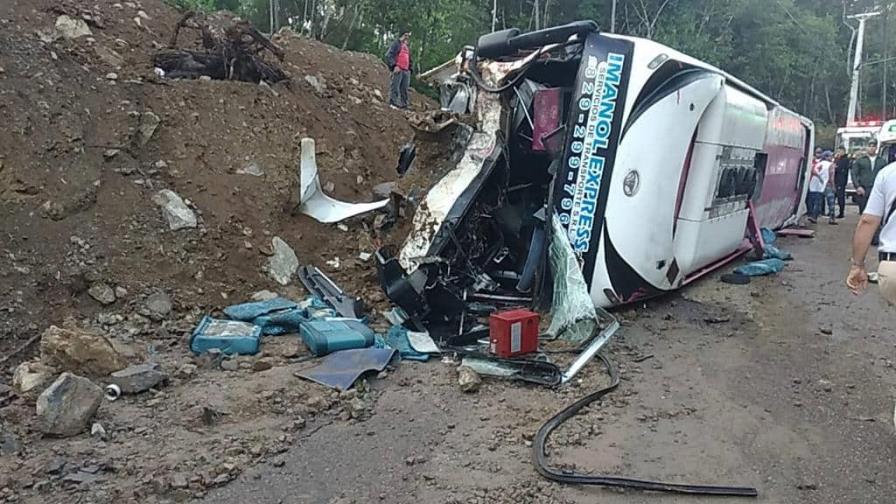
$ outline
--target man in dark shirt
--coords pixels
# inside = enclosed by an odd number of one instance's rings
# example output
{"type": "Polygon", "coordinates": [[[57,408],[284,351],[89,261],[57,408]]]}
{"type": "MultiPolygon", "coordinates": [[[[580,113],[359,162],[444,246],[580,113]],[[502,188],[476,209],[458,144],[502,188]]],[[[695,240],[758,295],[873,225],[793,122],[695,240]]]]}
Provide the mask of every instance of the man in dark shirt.
{"type": "Polygon", "coordinates": [[[846,200],[846,187],[848,183],[850,164],[850,160],[846,153],[846,150],[842,147],[838,147],[835,154],[834,167],[834,178],[835,194],[839,208],[839,213],[836,218],[844,219],[844,215],[846,200]]]}

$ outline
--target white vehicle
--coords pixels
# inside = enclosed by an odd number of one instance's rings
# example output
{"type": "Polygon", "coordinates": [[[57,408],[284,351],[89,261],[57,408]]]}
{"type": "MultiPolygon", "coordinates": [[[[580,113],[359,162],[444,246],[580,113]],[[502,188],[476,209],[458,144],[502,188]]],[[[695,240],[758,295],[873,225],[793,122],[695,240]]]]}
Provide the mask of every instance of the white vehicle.
{"type": "Polygon", "coordinates": [[[475,127],[458,165],[431,189],[415,214],[413,228],[393,263],[385,282],[390,299],[416,314],[450,321],[466,300],[529,297],[538,305],[544,285],[553,282],[547,258],[551,242],[562,239],[576,257],[594,306],[604,307],[628,303],[670,292],[732,261],[752,247],[747,238],[761,227],[776,229],[796,221],[806,192],[814,139],[814,124],[724,71],[658,43],[645,39],[598,32],[593,24],[582,22],[527,34],[506,30],[481,37],[477,47],[460,53],[454,65],[436,69],[452,110],[471,113],[475,127]]]}
{"type": "Polygon", "coordinates": [[[880,128],[877,134],[878,141],[881,146],[886,145],[893,145],[896,141],[896,120],[888,120],[880,128]]]}
{"type": "Polygon", "coordinates": [[[870,141],[876,139],[882,125],[882,121],[860,121],[837,129],[835,143],[834,147],[844,147],[850,157],[854,157],[857,152],[864,151],[870,141]]]}

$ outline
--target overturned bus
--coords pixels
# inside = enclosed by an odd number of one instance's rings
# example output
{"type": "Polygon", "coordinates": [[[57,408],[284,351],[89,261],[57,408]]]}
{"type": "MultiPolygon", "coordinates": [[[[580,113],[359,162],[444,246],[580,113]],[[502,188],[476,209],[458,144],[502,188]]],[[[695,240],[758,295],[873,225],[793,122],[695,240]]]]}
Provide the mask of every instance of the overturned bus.
{"type": "Polygon", "coordinates": [[[735,259],[751,248],[750,235],[762,227],[777,228],[796,222],[804,196],[814,138],[813,123],[720,69],[650,40],[600,33],[593,22],[585,21],[529,33],[507,30],[486,35],[451,61],[424,76],[442,87],[442,106],[471,124],[458,164],[432,187],[415,213],[412,232],[394,258],[381,254],[381,280],[391,300],[422,317],[450,320],[466,310],[471,301],[495,303],[529,301],[536,305],[550,299],[553,284],[550,252],[553,240],[562,240],[574,253],[594,306],[605,307],[627,303],[670,292],[735,259]]]}

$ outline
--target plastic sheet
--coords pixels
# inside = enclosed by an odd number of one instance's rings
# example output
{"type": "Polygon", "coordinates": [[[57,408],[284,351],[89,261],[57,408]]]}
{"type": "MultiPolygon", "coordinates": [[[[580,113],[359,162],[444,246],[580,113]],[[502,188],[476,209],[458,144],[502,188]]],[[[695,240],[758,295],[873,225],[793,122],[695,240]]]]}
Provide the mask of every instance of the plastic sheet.
{"type": "Polygon", "coordinates": [[[306,312],[299,307],[297,303],[285,298],[275,298],[269,300],[239,304],[228,307],[223,310],[226,315],[232,319],[247,322],[260,326],[264,335],[279,335],[298,332],[300,322],[306,318],[306,312]]]}
{"type": "Polygon", "coordinates": [[[767,228],[762,228],[761,233],[764,244],[764,259],[771,259],[790,260],[794,258],[791,253],[778,248],[775,244],[777,236],[775,232],[767,228]]]}
{"type": "Polygon", "coordinates": [[[416,351],[411,345],[408,336],[408,330],[401,326],[392,326],[385,337],[385,342],[388,347],[397,350],[402,359],[418,361],[423,362],[429,360],[430,355],[416,351]]]}
{"type": "Polygon", "coordinates": [[[553,278],[553,299],[551,311],[552,319],[546,334],[553,338],[558,338],[577,343],[584,341],[593,335],[599,323],[596,311],[578,261],[570,243],[556,214],[554,214],[552,220],[552,237],[549,250],[551,271],[553,278]]]}
{"type": "Polygon", "coordinates": [[[278,297],[271,299],[262,301],[245,303],[229,306],[223,310],[228,317],[234,320],[239,320],[249,322],[258,317],[276,311],[296,308],[298,304],[286,298],[278,297]]]}
{"type": "Polygon", "coordinates": [[[738,274],[751,277],[768,275],[777,273],[783,270],[785,264],[783,260],[774,258],[751,262],[734,269],[734,272],[738,274]]]}

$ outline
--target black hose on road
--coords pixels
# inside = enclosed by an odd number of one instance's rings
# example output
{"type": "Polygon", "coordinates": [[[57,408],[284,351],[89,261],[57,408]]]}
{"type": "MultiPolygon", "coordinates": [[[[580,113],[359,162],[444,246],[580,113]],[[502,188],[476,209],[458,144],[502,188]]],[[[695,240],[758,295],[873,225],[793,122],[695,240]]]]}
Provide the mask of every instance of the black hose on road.
{"type": "Polygon", "coordinates": [[[568,470],[561,470],[548,465],[545,453],[545,445],[550,434],[563,423],[574,416],[583,408],[614,390],[620,383],[618,371],[605,355],[599,354],[600,358],[607,367],[611,382],[608,386],[579,399],[550,418],[539,428],[533,441],[533,462],[538,472],[545,478],[562,483],[570,484],[603,486],[650,491],[697,495],[745,497],[758,497],[758,489],[751,487],[741,487],[675,484],[603,475],[587,475],[568,470]]]}

